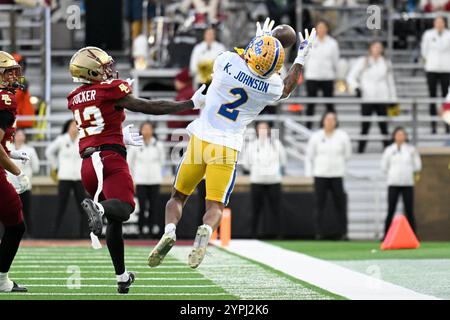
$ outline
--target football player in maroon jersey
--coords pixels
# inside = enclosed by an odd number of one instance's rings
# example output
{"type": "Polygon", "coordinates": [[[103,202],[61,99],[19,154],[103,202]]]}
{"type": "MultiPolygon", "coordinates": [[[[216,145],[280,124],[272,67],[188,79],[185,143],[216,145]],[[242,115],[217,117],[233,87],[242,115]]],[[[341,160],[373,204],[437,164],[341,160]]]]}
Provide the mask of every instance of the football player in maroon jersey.
{"type": "Polygon", "coordinates": [[[25,228],[22,210],[22,204],[18,194],[24,192],[29,186],[29,179],[11,160],[11,158],[25,161],[29,159],[26,153],[14,151],[10,153],[6,145],[7,141],[12,141],[15,131],[14,124],[16,119],[17,105],[15,95],[15,89],[21,86],[18,81],[21,76],[21,68],[11,55],[5,51],[0,51],[0,159],[0,222],[4,227],[5,231],[0,244],[0,292],[27,292],[26,288],[20,287],[14,282],[9,279],[8,274],[11,265],[19,247],[25,228]],[[6,170],[14,176],[11,184],[7,179],[6,170]]]}
{"type": "Polygon", "coordinates": [[[85,199],[82,204],[88,216],[89,224],[92,233],[97,236],[101,235],[103,226],[102,219],[103,214],[107,219],[106,241],[116,273],[119,293],[128,293],[129,288],[134,281],[135,274],[126,270],[124,260],[124,245],[122,235],[122,223],[128,220],[135,207],[134,198],[134,186],[126,160],[126,151],[125,144],[138,145],[142,144],[142,140],[138,139],[127,130],[122,130],[122,124],[125,119],[124,108],[131,111],[157,115],[177,112],[202,107],[204,103],[203,87],[194,94],[191,100],[178,102],[166,101],[151,101],[134,97],[130,85],[127,81],[114,78],[113,59],[104,51],[95,47],[85,47],[76,52],[70,62],[70,72],[74,81],[83,84],[68,95],[68,107],[72,111],[80,133],[80,154],[83,159],[81,172],[83,185],[94,200],[85,199]]]}

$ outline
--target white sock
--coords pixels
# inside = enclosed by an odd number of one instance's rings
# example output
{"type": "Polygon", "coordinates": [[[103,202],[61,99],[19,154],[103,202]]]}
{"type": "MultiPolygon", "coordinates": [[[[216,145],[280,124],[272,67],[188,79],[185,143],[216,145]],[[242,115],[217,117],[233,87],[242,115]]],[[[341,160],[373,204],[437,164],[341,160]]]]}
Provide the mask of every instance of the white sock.
{"type": "Polygon", "coordinates": [[[105,210],[101,203],[95,203],[97,206],[102,217],[104,215],[105,211],[105,210]]]}
{"type": "Polygon", "coordinates": [[[170,223],[166,225],[165,228],[165,233],[175,233],[176,229],[176,225],[174,223],[170,223]]]}
{"type": "Polygon", "coordinates": [[[127,282],[129,279],[129,275],[126,269],[124,273],[120,275],[116,275],[117,281],[118,282],[127,282]]]}
{"type": "Polygon", "coordinates": [[[212,227],[206,224],[201,225],[207,229],[209,234],[209,238],[211,238],[211,236],[213,232],[213,231],[212,227]]]}
{"type": "Polygon", "coordinates": [[[8,274],[9,273],[0,273],[0,292],[4,291],[5,292],[11,291],[13,287],[13,282],[9,279],[8,274]]]}

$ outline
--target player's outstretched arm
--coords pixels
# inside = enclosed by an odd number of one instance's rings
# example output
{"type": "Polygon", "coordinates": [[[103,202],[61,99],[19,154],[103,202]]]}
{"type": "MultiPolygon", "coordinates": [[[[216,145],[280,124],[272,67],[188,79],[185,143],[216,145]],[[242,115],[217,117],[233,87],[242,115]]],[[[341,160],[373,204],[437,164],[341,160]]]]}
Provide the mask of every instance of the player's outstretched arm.
{"type": "Polygon", "coordinates": [[[307,28],[305,31],[305,38],[299,31],[300,44],[298,50],[298,54],[294,62],[283,81],[284,85],[283,93],[281,99],[289,97],[292,91],[296,88],[298,80],[304,65],[306,57],[316,37],[316,31],[314,27],[309,35],[307,28]]]}
{"type": "Polygon", "coordinates": [[[190,100],[184,101],[177,101],[155,100],[153,101],[132,96],[131,94],[124,97],[117,102],[117,107],[121,107],[127,109],[131,111],[147,114],[160,115],[174,113],[186,110],[193,109],[199,109],[203,108],[205,101],[205,95],[202,93],[206,86],[204,84],[196,91],[190,100]]]}
{"type": "MultiPolygon", "coordinates": [[[[12,162],[5,149],[0,144],[0,166],[2,167],[7,171],[16,176],[20,174],[21,172],[19,168],[12,162]]],[[[5,132],[4,130],[0,128],[0,141],[3,140],[4,134],[5,136],[5,132]]]]}

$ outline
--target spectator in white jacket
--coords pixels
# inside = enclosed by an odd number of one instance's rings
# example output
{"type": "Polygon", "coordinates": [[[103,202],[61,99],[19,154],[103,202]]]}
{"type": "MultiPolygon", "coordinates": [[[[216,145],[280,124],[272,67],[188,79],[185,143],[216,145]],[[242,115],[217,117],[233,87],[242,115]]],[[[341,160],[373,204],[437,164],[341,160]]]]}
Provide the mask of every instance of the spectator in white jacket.
{"type": "Polygon", "coordinates": [[[395,213],[399,197],[402,196],[406,216],[413,230],[416,231],[416,227],[414,215],[414,190],[415,174],[421,170],[421,161],[420,156],[415,147],[407,143],[407,134],[404,128],[398,126],[393,133],[393,138],[394,142],[386,148],[383,154],[381,162],[381,170],[387,175],[388,193],[388,212],[385,223],[385,231],[384,235],[385,237],[390,226],[395,213]]]}
{"type": "MultiPolygon", "coordinates": [[[[357,95],[368,102],[361,105],[361,115],[367,118],[375,113],[379,116],[387,117],[387,107],[392,101],[397,99],[396,89],[394,81],[392,63],[385,57],[383,44],[379,41],[375,41],[370,44],[368,55],[358,58],[351,69],[347,77],[347,82],[351,90],[355,91],[357,95]]],[[[387,138],[382,142],[385,147],[388,143],[388,129],[387,122],[383,121],[378,123],[381,133],[387,138]]],[[[361,135],[367,135],[370,129],[371,121],[363,120],[361,130],[361,135]]],[[[364,153],[367,142],[365,139],[361,139],[358,146],[358,153],[364,153]]]]}
{"type": "Polygon", "coordinates": [[[128,160],[133,178],[136,185],[136,192],[139,204],[139,221],[138,221],[141,237],[151,232],[154,237],[160,237],[164,228],[164,213],[158,205],[160,185],[162,181],[162,169],[166,159],[165,152],[162,142],[158,141],[154,135],[154,128],[152,122],[144,122],[140,128],[140,133],[143,137],[144,141],[144,145],[140,147],[134,147],[129,149],[128,160]],[[145,216],[148,209],[148,218],[145,216]]]}
{"type": "MultiPolygon", "coordinates": [[[[317,37],[312,48],[314,54],[308,55],[306,65],[304,76],[306,80],[306,89],[308,97],[317,97],[320,90],[323,97],[333,97],[334,91],[334,81],[336,80],[339,58],[339,49],[338,42],[328,34],[329,27],[327,22],[323,20],[319,20],[316,24],[317,37]]],[[[315,112],[315,104],[307,104],[306,116],[313,116],[315,112]]],[[[326,111],[334,111],[334,106],[331,102],[326,105],[326,111]]],[[[312,127],[312,122],[308,121],[306,125],[310,130],[312,127]]]]}
{"type": "MultiPolygon", "coordinates": [[[[11,151],[22,151],[26,153],[30,159],[30,160],[24,163],[20,160],[11,160],[20,168],[21,172],[23,172],[27,175],[30,181],[29,188],[24,192],[19,195],[21,199],[23,207],[22,211],[24,215],[27,235],[30,237],[33,235],[31,211],[32,187],[32,183],[31,183],[33,174],[38,174],[40,166],[40,161],[34,147],[27,145],[26,136],[23,130],[20,129],[15,132],[14,144],[10,148],[11,151]]],[[[9,172],[8,175],[12,175],[9,172]]]]}
{"type": "Polygon", "coordinates": [[[344,188],[343,178],[345,174],[346,164],[351,155],[351,142],[348,134],[344,131],[337,128],[338,124],[335,112],[329,111],[324,114],[321,123],[322,129],[314,133],[310,138],[307,145],[305,164],[306,172],[306,176],[313,176],[315,188],[315,231],[316,239],[322,239],[326,237],[323,226],[323,218],[328,192],[331,193],[333,201],[333,212],[336,216],[339,226],[339,231],[337,235],[333,235],[333,238],[347,239],[347,228],[346,195],[344,188]]]}
{"type": "MultiPolygon", "coordinates": [[[[259,231],[260,218],[265,205],[266,198],[271,215],[275,215],[275,225],[273,229],[275,236],[280,234],[281,221],[280,220],[281,215],[282,191],[281,183],[282,181],[282,170],[286,163],[286,152],[281,142],[275,135],[271,134],[270,124],[266,122],[257,122],[255,125],[257,138],[253,141],[249,143],[243,155],[242,163],[245,169],[250,172],[251,193],[252,205],[252,221],[251,230],[254,237],[260,236],[259,231]]],[[[266,237],[273,237],[273,234],[265,234],[266,237]]]]}
{"type": "Polygon", "coordinates": [[[53,236],[57,237],[70,197],[72,191],[74,192],[77,208],[80,214],[80,220],[79,233],[80,239],[88,235],[87,223],[84,211],[81,206],[81,202],[86,198],[86,193],[81,181],[81,164],[82,160],[79,154],[79,145],[78,130],[74,120],[68,120],[63,127],[62,134],[55,139],[46,149],[45,154],[50,163],[52,170],[57,170],[58,186],[58,209],[53,228],[53,236]]]}
{"type": "Polygon", "coordinates": [[[194,78],[194,87],[198,86],[204,83],[211,83],[211,76],[213,69],[213,65],[216,58],[220,54],[226,50],[224,45],[216,40],[216,33],[214,28],[210,27],[204,31],[204,37],[203,41],[195,45],[191,54],[190,61],[190,73],[194,78]]]}
{"type": "MultiPolygon", "coordinates": [[[[437,17],[434,21],[434,28],[426,31],[423,35],[421,45],[421,54],[425,62],[425,69],[430,97],[434,98],[437,97],[437,88],[439,84],[441,91],[443,97],[447,96],[450,83],[450,30],[446,29],[445,19],[442,17],[437,17]]],[[[437,115],[437,111],[436,104],[432,103],[429,107],[430,115],[435,116],[437,115]]],[[[431,121],[431,130],[434,135],[437,131],[437,121],[431,121]]],[[[450,127],[446,124],[446,130],[448,134],[450,131],[450,127]]]]}

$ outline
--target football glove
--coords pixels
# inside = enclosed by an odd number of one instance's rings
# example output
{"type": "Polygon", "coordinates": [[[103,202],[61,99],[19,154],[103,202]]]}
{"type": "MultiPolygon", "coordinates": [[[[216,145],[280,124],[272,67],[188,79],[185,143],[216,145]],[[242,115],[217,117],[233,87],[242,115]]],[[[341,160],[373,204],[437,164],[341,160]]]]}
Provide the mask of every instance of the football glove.
{"type": "Polygon", "coordinates": [[[272,29],[275,23],[275,21],[270,19],[271,18],[267,17],[264,23],[262,29],[260,23],[261,22],[256,22],[256,24],[257,28],[255,37],[257,37],[265,35],[272,36],[272,29]]]}
{"type": "Polygon", "coordinates": [[[191,99],[193,101],[194,107],[193,109],[195,110],[199,109],[203,109],[205,105],[206,98],[206,94],[203,94],[204,89],[205,91],[206,86],[204,83],[193,95],[191,99]]]}
{"type": "Polygon", "coordinates": [[[305,28],[305,36],[304,38],[300,31],[299,33],[300,45],[299,44],[298,52],[297,56],[294,62],[303,66],[305,62],[305,59],[309,52],[316,37],[316,31],[314,27],[309,35],[307,28],[306,30],[305,28]]]}
{"type": "Polygon", "coordinates": [[[29,179],[22,171],[18,176],[14,176],[11,178],[11,182],[15,189],[18,194],[20,194],[26,191],[30,188],[31,184],[29,179]]]}
{"type": "Polygon", "coordinates": [[[135,125],[131,124],[122,129],[123,136],[123,140],[125,145],[136,146],[142,146],[144,142],[143,141],[143,136],[138,133],[132,132],[129,130],[135,125]]]}
{"type": "Polygon", "coordinates": [[[25,164],[31,159],[25,151],[19,151],[15,150],[10,152],[10,158],[13,159],[17,160],[21,160],[23,164],[25,164]]]}

